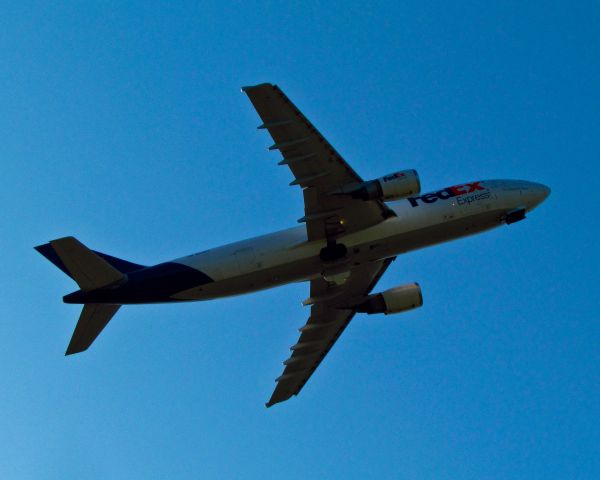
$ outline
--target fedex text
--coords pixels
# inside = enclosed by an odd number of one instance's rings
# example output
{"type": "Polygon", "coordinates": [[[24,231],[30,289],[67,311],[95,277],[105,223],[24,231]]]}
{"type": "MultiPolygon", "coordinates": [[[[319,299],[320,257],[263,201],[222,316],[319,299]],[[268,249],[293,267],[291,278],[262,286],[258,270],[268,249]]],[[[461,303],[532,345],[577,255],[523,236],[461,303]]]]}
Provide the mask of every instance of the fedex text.
{"type": "Polygon", "coordinates": [[[409,197],[407,199],[413,208],[419,206],[419,201],[422,203],[429,204],[434,203],[439,200],[446,200],[455,197],[470,194],[474,194],[458,199],[459,205],[469,204],[474,201],[481,200],[489,198],[489,192],[485,188],[481,186],[481,182],[470,183],[451,187],[442,190],[417,197],[409,197]],[[483,191],[486,193],[475,193],[479,191],[483,191]]]}

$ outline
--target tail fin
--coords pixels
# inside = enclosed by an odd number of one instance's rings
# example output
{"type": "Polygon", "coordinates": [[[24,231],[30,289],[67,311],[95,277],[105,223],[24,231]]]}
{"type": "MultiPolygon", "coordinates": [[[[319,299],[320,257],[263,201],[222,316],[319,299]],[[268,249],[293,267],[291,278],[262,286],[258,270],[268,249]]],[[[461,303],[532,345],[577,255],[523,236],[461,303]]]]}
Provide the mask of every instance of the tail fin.
{"type": "Polygon", "coordinates": [[[67,349],[64,355],[69,355],[81,352],[87,350],[89,347],[116,313],[122,305],[85,304],[67,349]]]}
{"type": "Polygon", "coordinates": [[[83,291],[89,291],[104,287],[117,283],[125,278],[124,274],[99,255],[86,247],[73,237],[65,237],[60,239],[54,240],[47,244],[35,247],[39,252],[55,264],[55,265],[74,279],[83,291]]]}
{"type": "MultiPolygon", "coordinates": [[[[89,249],[73,237],[65,237],[34,248],[77,282],[81,290],[90,291],[116,284],[124,280],[125,276],[123,272],[133,271],[144,267],[117,258],[95,252],[89,249]]],[[[68,355],[81,352],[88,349],[122,305],[98,304],[85,304],[65,354],[68,355]]]]}

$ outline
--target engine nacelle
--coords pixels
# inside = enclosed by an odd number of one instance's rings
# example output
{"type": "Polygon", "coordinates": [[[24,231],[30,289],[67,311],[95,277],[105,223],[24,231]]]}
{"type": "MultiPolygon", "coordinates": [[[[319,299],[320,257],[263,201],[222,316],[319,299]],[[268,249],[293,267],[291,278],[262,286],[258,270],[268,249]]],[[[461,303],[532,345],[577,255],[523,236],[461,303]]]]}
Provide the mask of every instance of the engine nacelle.
{"type": "Polygon", "coordinates": [[[418,195],[420,192],[420,182],[418,174],[415,170],[404,170],[370,181],[365,182],[350,193],[353,198],[368,200],[378,199],[383,200],[398,200],[410,196],[418,195]]]}
{"type": "Polygon", "coordinates": [[[381,313],[388,314],[398,313],[420,307],[423,303],[421,289],[418,283],[412,283],[406,285],[395,287],[378,294],[371,295],[362,303],[354,307],[357,312],[361,312],[369,314],[381,313]]]}

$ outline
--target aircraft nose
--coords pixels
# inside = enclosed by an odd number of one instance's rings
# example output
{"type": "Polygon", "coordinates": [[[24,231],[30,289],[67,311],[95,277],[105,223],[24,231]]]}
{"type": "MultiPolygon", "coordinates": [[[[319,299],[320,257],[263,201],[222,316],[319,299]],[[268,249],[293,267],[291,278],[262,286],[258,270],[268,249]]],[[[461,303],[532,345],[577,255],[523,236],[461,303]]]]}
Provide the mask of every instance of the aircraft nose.
{"type": "Polygon", "coordinates": [[[550,194],[551,190],[547,185],[537,183],[536,186],[537,194],[539,198],[539,203],[540,203],[546,199],[550,194]]]}
{"type": "Polygon", "coordinates": [[[530,210],[536,207],[544,201],[550,194],[552,190],[548,186],[538,183],[532,183],[530,202],[530,210]]]}

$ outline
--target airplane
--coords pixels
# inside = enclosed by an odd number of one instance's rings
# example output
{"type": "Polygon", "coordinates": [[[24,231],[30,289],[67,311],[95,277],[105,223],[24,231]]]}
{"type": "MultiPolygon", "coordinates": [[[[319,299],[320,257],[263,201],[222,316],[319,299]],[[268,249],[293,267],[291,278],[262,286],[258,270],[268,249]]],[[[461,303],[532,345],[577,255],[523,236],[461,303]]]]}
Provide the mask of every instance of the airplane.
{"type": "Polygon", "coordinates": [[[304,214],[296,227],[241,241],[151,266],[140,265],[89,249],[73,237],[64,237],[34,248],[76,282],[80,289],[63,297],[64,303],[84,305],[65,355],[70,355],[87,350],[122,305],[207,300],[253,292],[294,282],[310,282],[309,294],[303,305],[310,306],[310,315],[286,360],[267,407],[286,400],[299,393],[356,314],[394,314],[423,306],[422,292],[418,283],[410,283],[372,294],[378,281],[397,256],[414,250],[518,222],[547,198],[551,190],[543,184],[520,180],[481,180],[465,182],[421,195],[419,176],[415,170],[403,170],[372,180],[363,180],[276,85],[265,83],[242,88],[263,122],[258,128],[267,130],[275,143],[268,148],[281,154],[279,165],[288,166],[294,178],[290,185],[300,187],[304,198],[304,214]]]}

